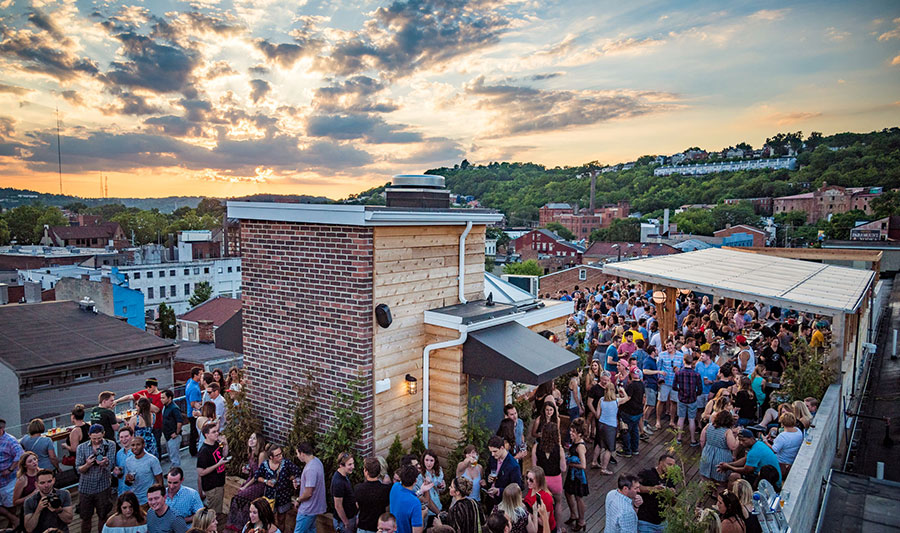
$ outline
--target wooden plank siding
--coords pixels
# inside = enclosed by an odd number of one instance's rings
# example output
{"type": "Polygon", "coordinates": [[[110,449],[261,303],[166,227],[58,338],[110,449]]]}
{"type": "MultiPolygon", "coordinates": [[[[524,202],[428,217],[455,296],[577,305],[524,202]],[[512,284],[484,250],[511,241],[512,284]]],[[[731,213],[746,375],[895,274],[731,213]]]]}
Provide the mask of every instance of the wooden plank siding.
{"type": "MultiPolygon", "coordinates": [[[[374,235],[374,253],[373,306],[384,303],[390,307],[394,323],[387,329],[376,327],[374,335],[374,380],[391,379],[391,390],[375,395],[374,412],[375,454],[386,455],[395,435],[408,447],[422,419],[422,394],[407,395],[405,384],[406,373],[415,376],[422,388],[422,351],[427,344],[457,337],[457,332],[427,330],[424,321],[424,311],[459,303],[458,292],[459,238],[464,226],[434,226],[430,227],[376,227],[374,235]]],[[[453,445],[458,437],[453,436],[453,420],[457,426],[465,407],[465,379],[461,371],[461,348],[440,350],[432,353],[431,374],[431,445],[443,449],[452,439],[453,445]]],[[[483,298],[485,226],[474,226],[467,237],[465,250],[466,258],[465,296],[472,300],[483,298]]]]}

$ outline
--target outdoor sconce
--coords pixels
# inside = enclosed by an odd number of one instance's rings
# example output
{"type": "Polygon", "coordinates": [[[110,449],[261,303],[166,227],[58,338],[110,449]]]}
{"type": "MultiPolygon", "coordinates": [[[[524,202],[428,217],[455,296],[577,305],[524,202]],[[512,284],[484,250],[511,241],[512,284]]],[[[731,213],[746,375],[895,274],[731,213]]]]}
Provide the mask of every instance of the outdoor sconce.
{"type": "Polygon", "coordinates": [[[417,394],[417,379],[410,374],[406,374],[405,378],[407,389],[408,394],[413,395],[417,394]]]}
{"type": "Polygon", "coordinates": [[[379,326],[383,328],[388,328],[392,323],[392,316],[389,307],[385,304],[378,304],[375,309],[376,320],[379,326]]]}
{"type": "Polygon", "coordinates": [[[685,295],[685,296],[691,293],[691,290],[689,289],[680,289],[679,291],[681,295],[685,295]]]}
{"type": "Polygon", "coordinates": [[[657,290],[653,292],[652,297],[653,302],[658,305],[662,305],[663,310],[667,310],[666,307],[666,303],[667,297],[665,292],[661,290],[657,290]]]}

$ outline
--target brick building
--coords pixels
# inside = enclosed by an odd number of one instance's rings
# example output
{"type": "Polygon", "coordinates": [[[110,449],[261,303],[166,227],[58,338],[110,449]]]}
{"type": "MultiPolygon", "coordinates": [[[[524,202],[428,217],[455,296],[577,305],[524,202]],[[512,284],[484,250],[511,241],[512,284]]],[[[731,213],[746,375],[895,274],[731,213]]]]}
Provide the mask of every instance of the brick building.
{"type": "Polygon", "coordinates": [[[582,263],[583,248],[565,240],[555,233],[546,229],[535,229],[516,239],[510,241],[507,247],[509,253],[518,255],[521,261],[536,260],[546,273],[558,270],[582,263]]]}
{"type": "Polygon", "coordinates": [[[229,201],[227,216],[240,219],[243,266],[242,318],[244,366],[254,407],[266,424],[264,429],[271,440],[282,440],[290,427],[294,387],[312,377],[316,386],[316,420],[321,431],[334,422],[333,404],[336,391],[347,392],[350,380],[361,380],[358,410],[363,419],[362,436],[357,448],[361,454],[386,453],[396,435],[408,446],[421,423],[428,421],[423,439],[445,457],[459,440],[470,393],[490,400],[490,407],[501,417],[506,385],[495,372],[526,372],[504,379],[534,383],[562,374],[573,364],[568,353],[528,329],[562,330],[571,306],[564,302],[516,302],[485,307],[484,242],[486,225],[500,220],[503,215],[485,210],[437,208],[423,209],[392,206],[388,191],[388,206],[289,204],[229,201]],[[541,364],[558,362],[531,374],[527,364],[497,364],[496,357],[519,357],[503,342],[494,341],[511,336],[549,354],[540,358],[541,364]],[[377,324],[377,309],[388,309],[394,321],[377,324]],[[409,394],[406,376],[417,379],[420,394],[409,394]],[[480,376],[491,385],[469,383],[470,375],[480,376]]]}
{"type": "Polygon", "coordinates": [[[594,287],[616,279],[614,276],[610,276],[603,274],[602,267],[591,265],[581,265],[550,273],[540,277],[539,284],[539,293],[546,298],[554,298],[559,290],[566,290],[571,294],[575,286],[582,288],[587,287],[594,287]]]}
{"type": "Polygon", "coordinates": [[[856,187],[846,188],[841,186],[824,184],[816,191],[790,196],[775,198],[773,202],[773,214],[796,211],[804,211],[807,215],[807,224],[813,224],[833,214],[844,213],[851,210],[860,210],[868,214],[872,213],[870,205],[871,200],[879,196],[883,190],[879,187],[856,187]]]}
{"type": "Polygon", "coordinates": [[[539,211],[539,222],[542,227],[551,222],[558,222],[574,234],[578,240],[588,238],[593,230],[608,227],[614,219],[625,218],[630,214],[630,204],[626,200],[614,205],[608,205],[594,209],[578,209],[566,203],[550,203],[541,207],[539,211]]]}
{"type": "Polygon", "coordinates": [[[900,240],[900,216],[889,216],[857,226],[850,230],[850,240],[861,241],[895,241],[900,240]]]}
{"type": "Polygon", "coordinates": [[[43,236],[40,243],[45,246],[54,246],[65,247],[69,246],[84,247],[101,247],[112,246],[118,249],[129,247],[130,243],[120,225],[115,222],[96,222],[87,225],[67,226],[45,226],[43,236]]]}
{"type": "Polygon", "coordinates": [[[752,247],[765,247],[769,234],[763,230],[749,225],[740,224],[734,226],[728,225],[724,228],[714,232],[714,236],[717,237],[724,238],[742,234],[752,237],[752,247]]]}
{"type": "Polygon", "coordinates": [[[742,202],[749,202],[753,207],[755,214],[762,216],[771,216],[773,209],[773,197],[758,197],[754,198],[740,198],[726,199],[722,202],[726,205],[736,205],[742,202]]]}

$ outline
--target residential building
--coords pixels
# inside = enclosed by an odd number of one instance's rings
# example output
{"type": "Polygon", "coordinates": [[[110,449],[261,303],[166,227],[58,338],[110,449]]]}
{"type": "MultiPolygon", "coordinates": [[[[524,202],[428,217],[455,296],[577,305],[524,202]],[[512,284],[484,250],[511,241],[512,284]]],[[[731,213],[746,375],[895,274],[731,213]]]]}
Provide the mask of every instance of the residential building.
{"type": "Polygon", "coordinates": [[[540,208],[539,213],[540,226],[545,226],[551,222],[560,223],[575,235],[577,239],[587,239],[593,230],[608,227],[614,219],[627,218],[630,213],[630,204],[626,201],[622,201],[617,204],[610,204],[596,209],[579,209],[565,203],[550,203],[540,208]]]}
{"type": "Polygon", "coordinates": [[[859,241],[895,241],[900,240],[900,216],[890,216],[863,224],[861,224],[850,230],[850,240],[859,241]]]}
{"type": "Polygon", "coordinates": [[[574,207],[567,203],[547,203],[539,209],[539,225],[544,226],[550,222],[557,221],[559,216],[566,214],[570,215],[574,214],[574,207]]]}
{"type": "Polygon", "coordinates": [[[753,198],[740,198],[726,199],[722,202],[726,205],[736,205],[742,202],[749,202],[753,207],[755,214],[762,216],[771,216],[773,208],[773,197],[757,197],[753,198]]]}
{"type": "Polygon", "coordinates": [[[184,314],[177,317],[176,325],[177,331],[177,338],[184,341],[213,343],[215,338],[215,331],[241,309],[241,299],[222,297],[215,297],[200,304],[184,314]]]}
{"type": "Polygon", "coordinates": [[[116,249],[120,249],[128,247],[130,243],[120,225],[115,222],[98,222],[92,224],[72,226],[44,226],[43,236],[40,242],[43,246],[53,246],[102,247],[110,246],[116,249]]]}
{"type": "Polygon", "coordinates": [[[654,169],[654,176],[665,176],[673,174],[690,175],[698,175],[721,172],[748,170],[776,169],[797,170],[797,157],[788,157],[765,159],[744,160],[727,162],[714,162],[699,164],[678,165],[673,155],[673,165],[662,166],[654,169]]]}
{"type": "Polygon", "coordinates": [[[729,224],[725,228],[714,232],[714,236],[723,238],[723,246],[744,246],[763,247],[767,244],[768,233],[761,229],[751,226],[742,224],[733,226],[729,224]]]}
{"type": "Polygon", "coordinates": [[[91,280],[98,281],[102,278],[102,270],[98,269],[72,265],[52,267],[45,268],[24,270],[19,270],[17,284],[23,284],[27,282],[35,282],[40,284],[42,290],[52,289],[62,278],[75,278],[80,279],[84,276],[91,280]]]}
{"type": "Polygon", "coordinates": [[[156,317],[159,304],[164,303],[174,308],[176,315],[186,313],[190,307],[188,302],[198,283],[206,281],[212,286],[212,295],[240,298],[241,290],[241,258],[221,258],[217,259],[124,266],[117,268],[119,272],[127,276],[129,288],[140,290],[145,295],[144,306],[146,316],[151,319],[156,317]]]}
{"type": "MultiPolygon", "coordinates": [[[[449,209],[449,197],[442,207],[421,208],[403,207],[394,202],[394,191],[386,189],[386,206],[283,204],[252,202],[228,202],[228,215],[241,220],[243,238],[243,340],[245,371],[251,382],[264,385],[250,388],[252,404],[259,417],[265,419],[269,440],[282,441],[291,426],[291,404],[296,385],[315,380],[315,416],[322,428],[335,423],[334,393],[348,393],[348,383],[360,379],[356,409],[362,420],[357,449],[364,456],[386,454],[395,437],[408,447],[421,424],[423,443],[442,456],[451,452],[460,438],[470,400],[485,408],[485,426],[497,426],[511,381],[537,385],[577,368],[579,358],[534,332],[547,330],[562,336],[566,318],[572,311],[572,302],[540,301],[513,288],[503,294],[520,294],[510,304],[502,301],[497,291],[492,307],[485,303],[484,245],[485,227],[503,219],[500,213],[477,209],[449,209]],[[461,342],[433,351],[428,347],[439,340],[457,339],[461,342]],[[529,346],[527,358],[515,346],[529,346]]],[[[438,176],[403,176],[393,178],[405,195],[399,200],[412,202],[419,188],[443,189],[444,179],[438,176]]],[[[422,196],[436,204],[438,198],[422,196]]]]}
{"type": "Polygon", "coordinates": [[[640,258],[668,255],[680,252],[669,244],[655,243],[648,243],[617,241],[599,241],[591,244],[584,254],[584,261],[591,263],[597,263],[626,260],[640,258]]]}
{"type": "Polygon", "coordinates": [[[859,210],[868,214],[872,213],[870,202],[881,194],[883,189],[879,187],[845,187],[825,183],[817,190],[801,194],[775,198],[773,202],[773,211],[775,215],[786,212],[801,211],[806,212],[808,224],[814,224],[823,219],[829,219],[831,215],[842,213],[852,210],[859,210]]]}
{"type": "Polygon", "coordinates": [[[172,362],[177,348],[173,342],[151,335],[120,320],[94,311],[92,307],[69,301],[57,301],[34,305],[0,305],[0,404],[9,429],[37,417],[49,417],[69,412],[75,403],[96,404],[98,391],[111,390],[119,394],[142,389],[148,377],[158,378],[161,389],[172,385],[172,362]]]}
{"type": "Polygon", "coordinates": [[[539,279],[539,294],[546,298],[554,298],[559,290],[565,290],[571,292],[575,286],[583,287],[594,287],[615,279],[615,277],[603,274],[601,266],[589,265],[580,265],[542,275],[539,279]]]}
{"type": "Polygon", "coordinates": [[[533,258],[538,260],[556,258],[562,259],[562,264],[581,264],[584,248],[565,240],[557,234],[544,228],[534,230],[516,239],[509,241],[508,250],[519,255],[523,262],[533,258]]]}
{"type": "MultiPolygon", "coordinates": [[[[178,261],[186,261],[200,259],[208,259],[219,258],[223,256],[223,252],[224,244],[221,240],[217,241],[213,239],[213,231],[207,230],[191,230],[178,232],[177,257],[178,261]]],[[[217,230],[218,237],[222,237],[222,230],[217,230]]]]}
{"type": "Polygon", "coordinates": [[[102,265],[116,266],[128,264],[131,259],[131,254],[112,249],[69,246],[65,247],[11,245],[9,246],[0,246],[0,270],[10,270],[33,269],[67,265],[78,265],[90,267],[98,267],[102,265]]]}
{"type": "Polygon", "coordinates": [[[131,325],[141,330],[145,330],[144,296],[141,291],[128,288],[125,283],[124,276],[111,271],[108,275],[104,275],[95,280],[88,274],[78,277],[64,277],[55,283],[55,295],[57,301],[66,300],[78,301],[88,300],[93,302],[99,312],[109,316],[123,318],[131,325]]]}
{"type": "Polygon", "coordinates": [[[497,255],[497,239],[489,239],[485,238],[485,255],[489,257],[493,257],[497,255]]]}

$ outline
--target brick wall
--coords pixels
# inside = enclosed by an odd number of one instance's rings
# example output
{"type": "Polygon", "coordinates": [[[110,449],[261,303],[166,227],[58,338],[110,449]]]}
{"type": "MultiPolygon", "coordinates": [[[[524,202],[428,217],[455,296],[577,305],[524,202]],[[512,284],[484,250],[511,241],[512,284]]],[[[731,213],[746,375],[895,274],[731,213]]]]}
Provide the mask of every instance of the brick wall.
{"type": "Polygon", "coordinates": [[[616,278],[603,274],[601,270],[596,268],[582,267],[575,267],[547,276],[542,276],[539,281],[539,292],[542,296],[549,294],[551,298],[555,298],[558,290],[566,290],[571,294],[576,285],[581,288],[590,287],[603,284],[616,278]],[[579,279],[579,271],[584,271],[586,275],[586,280],[579,279]]]}
{"type": "Polygon", "coordinates": [[[373,330],[373,232],[372,228],[241,220],[243,333],[245,369],[251,384],[251,399],[270,440],[283,441],[291,420],[291,405],[295,395],[293,384],[305,382],[307,371],[312,371],[319,390],[318,416],[320,429],[327,427],[332,419],[333,391],[346,389],[346,382],[362,375],[364,396],[359,408],[365,422],[359,452],[371,453],[373,440],[373,330]]]}

